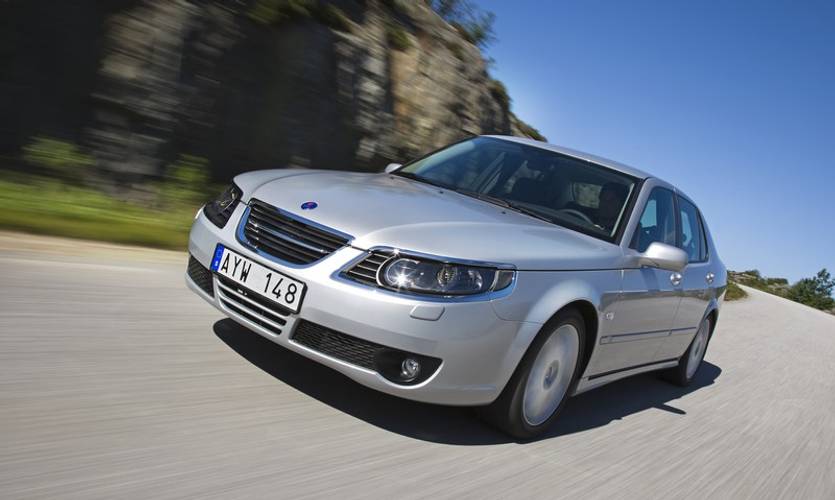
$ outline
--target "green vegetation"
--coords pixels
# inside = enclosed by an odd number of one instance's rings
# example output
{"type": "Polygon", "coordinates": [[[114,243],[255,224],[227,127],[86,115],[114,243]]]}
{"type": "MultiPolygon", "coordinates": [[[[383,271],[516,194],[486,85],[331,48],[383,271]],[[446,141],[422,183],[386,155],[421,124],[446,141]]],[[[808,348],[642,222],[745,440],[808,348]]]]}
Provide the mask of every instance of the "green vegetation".
{"type": "Polygon", "coordinates": [[[351,23],[342,9],[330,3],[324,3],[313,0],[256,0],[247,13],[250,18],[261,25],[274,26],[293,19],[307,19],[314,18],[334,30],[346,32],[351,31],[351,23]]]}
{"type": "Polygon", "coordinates": [[[387,25],[386,32],[387,39],[392,48],[397,50],[404,51],[408,49],[412,46],[412,42],[409,36],[403,27],[397,24],[392,23],[387,25]]]}
{"type": "Polygon", "coordinates": [[[783,278],[773,278],[763,277],[759,270],[749,270],[741,272],[729,271],[729,279],[741,284],[782,297],[786,297],[789,287],[788,281],[783,278]]]}
{"type": "Polygon", "coordinates": [[[522,121],[517,118],[518,122],[518,126],[522,133],[528,137],[538,141],[547,142],[547,140],[539,131],[539,130],[522,121]]]}
{"type": "Polygon", "coordinates": [[[331,4],[327,4],[316,11],[316,16],[322,23],[335,30],[345,32],[351,32],[351,23],[346,14],[337,6],[331,4]]]}
{"type": "Polygon", "coordinates": [[[464,61],[465,57],[464,50],[460,44],[456,43],[449,43],[445,45],[450,50],[454,57],[460,61],[464,61]]]}
{"type": "Polygon", "coordinates": [[[793,285],[789,285],[788,279],[780,278],[765,277],[757,270],[749,270],[741,272],[729,271],[729,284],[735,282],[822,310],[835,313],[835,299],[831,296],[835,286],[835,281],[826,269],[822,269],[814,277],[802,279],[793,285]]]}
{"type": "Polygon", "coordinates": [[[835,282],[828,271],[824,268],[817,273],[814,277],[802,279],[792,286],[787,293],[787,298],[824,311],[832,311],[835,307],[835,300],[832,296],[833,289],[835,289],[835,282]]]}
{"type": "Polygon", "coordinates": [[[185,248],[187,241],[187,233],[197,206],[150,207],[121,201],[93,189],[74,186],[52,179],[30,176],[0,180],[0,202],[5,208],[0,213],[0,227],[28,232],[166,248],[185,248]]]}
{"type": "Polygon", "coordinates": [[[396,13],[403,14],[406,10],[404,4],[399,0],[381,0],[382,4],[387,7],[391,10],[396,13]]]}
{"type": "Polygon", "coordinates": [[[729,281],[725,297],[726,301],[732,301],[741,299],[747,297],[747,293],[736,283],[732,281],[729,281]]]}
{"type": "Polygon", "coordinates": [[[204,202],[208,192],[216,190],[211,187],[208,176],[209,163],[206,158],[190,155],[182,154],[177,161],[169,166],[166,173],[166,181],[162,183],[158,190],[161,204],[169,206],[187,205],[192,206],[204,202]]]}
{"type": "Polygon", "coordinates": [[[498,102],[505,112],[509,111],[511,100],[505,85],[499,80],[492,79],[489,83],[489,89],[492,95],[498,102]]]}
{"type": "Polygon", "coordinates": [[[23,158],[25,162],[47,174],[56,175],[69,180],[77,180],[96,163],[92,157],[84,153],[73,143],[50,137],[42,136],[35,136],[32,141],[23,148],[23,158]]]}
{"type": "Polygon", "coordinates": [[[74,143],[38,135],[24,149],[23,159],[30,168],[28,173],[6,173],[0,182],[0,203],[5,207],[0,213],[0,228],[37,233],[167,248],[184,248],[187,242],[187,233],[197,207],[218,190],[208,179],[209,164],[207,159],[191,155],[182,155],[166,169],[165,180],[147,187],[143,203],[122,200],[86,185],[85,180],[94,174],[95,160],[74,143]]]}
{"type": "Polygon", "coordinates": [[[261,24],[268,25],[274,25],[293,18],[308,18],[312,17],[318,4],[315,0],[256,0],[248,12],[248,16],[255,21],[261,24]]]}
{"type": "Polygon", "coordinates": [[[451,25],[469,42],[483,49],[495,40],[493,27],[495,20],[495,15],[491,12],[482,10],[468,0],[427,0],[427,4],[440,16],[451,25]]]}

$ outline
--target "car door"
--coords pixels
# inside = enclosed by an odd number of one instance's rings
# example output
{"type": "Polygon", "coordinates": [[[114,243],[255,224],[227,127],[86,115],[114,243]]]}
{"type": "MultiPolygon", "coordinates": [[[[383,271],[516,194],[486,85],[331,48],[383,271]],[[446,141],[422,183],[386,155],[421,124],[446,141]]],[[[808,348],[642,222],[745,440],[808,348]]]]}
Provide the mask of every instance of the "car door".
{"type": "MultiPolygon", "coordinates": [[[[681,296],[680,290],[671,278],[674,273],[658,269],[646,268],[623,269],[622,291],[612,311],[611,323],[606,334],[602,337],[594,363],[588,372],[592,375],[620,371],[655,362],[657,358],[657,353],[670,333],[681,296]]],[[[662,187],[654,187],[650,193],[644,205],[639,222],[631,242],[629,251],[644,252],[651,243],[658,242],[675,245],[677,231],[674,192],[662,187]]]]}
{"type": "Polygon", "coordinates": [[[695,205],[683,196],[677,195],[679,225],[678,246],[688,254],[688,265],[681,273],[681,299],[669,337],[658,354],[661,359],[677,358],[684,353],[698,329],[709,304],[710,298],[710,289],[715,278],[709,258],[703,221],[699,212],[695,205]]]}

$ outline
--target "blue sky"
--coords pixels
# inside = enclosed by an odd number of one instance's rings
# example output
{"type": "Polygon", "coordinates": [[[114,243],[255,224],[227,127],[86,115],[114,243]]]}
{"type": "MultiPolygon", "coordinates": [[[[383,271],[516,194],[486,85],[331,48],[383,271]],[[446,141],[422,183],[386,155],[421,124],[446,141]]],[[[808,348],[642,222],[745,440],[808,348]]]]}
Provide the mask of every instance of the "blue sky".
{"type": "Polygon", "coordinates": [[[496,41],[487,51],[496,61],[491,72],[508,86],[514,112],[556,143],[634,165],[677,185],[697,201],[707,220],[722,258],[731,270],[758,268],[765,274],[797,280],[826,267],[835,272],[835,6],[833,1],[736,2],[634,1],[594,1],[477,0],[478,5],[496,14],[496,41]]]}

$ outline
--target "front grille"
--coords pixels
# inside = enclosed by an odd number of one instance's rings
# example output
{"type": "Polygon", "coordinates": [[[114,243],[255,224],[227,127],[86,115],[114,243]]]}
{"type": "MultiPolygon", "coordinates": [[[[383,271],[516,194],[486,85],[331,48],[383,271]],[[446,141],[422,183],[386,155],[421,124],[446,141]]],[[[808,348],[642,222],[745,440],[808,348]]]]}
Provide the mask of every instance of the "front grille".
{"type": "Polygon", "coordinates": [[[212,278],[212,273],[199,262],[193,256],[189,255],[189,259],[187,269],[187,274],[192,281],[202,290],[209,295],[214,297],[214,292],[212,278]]]}
{"type": "Polygon", "coordinates": [[[218,296],[222,304],[229,309],[248,320],[268,330],[276,335],[280,335],[283,327],[286,323],[286,319],[290,312],[278,305],[241,286],[226,278],[218,275],[218,296]]]}
{"type": "Polygon", "coordinates": [[[371,370],[375,369],[374,362],[375,354],[384,349],[384,346],[348,335],[301,319],[293,335],[292,340],[297,343],[324,354],[357,366],[371,370]]]}
{"type": "Polygon", "coordinates": [[[386,260],[390,258],[390,253],[379,252],[375,251],[368,254],[365,258],[343,273],[344,276],[355,281],[372,286],[378,286],[376,277],[379,269],[386,260]]]}
{"type": "Polygon", "coordinates": [[[259,200],[253,199],[244,222],[244,244],[289,263],[307,265],[315,262],[348,244],[349,239],[344,236],[322,229],[293,216],[259,200]]]}

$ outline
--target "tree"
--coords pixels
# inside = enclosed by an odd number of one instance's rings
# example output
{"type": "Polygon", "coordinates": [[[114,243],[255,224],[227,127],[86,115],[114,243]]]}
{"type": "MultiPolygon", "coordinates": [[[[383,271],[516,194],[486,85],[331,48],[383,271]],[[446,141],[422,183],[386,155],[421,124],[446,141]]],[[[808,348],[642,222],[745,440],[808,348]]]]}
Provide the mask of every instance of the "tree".
{"type": "Polygon", "coordinates": [[[835,306],[835,300],[832,296],[833,289],[835,289],[835,279],[833,279],[828,271],[824,268],[811,278],[805,278],[799,281],[790,288],[787,295],[787,298],[821,310],[832,310],[835,306]]]}
{"type": "Polygon", "coordinates": [[[484,48],[495,40],[493,25],[495,21],[495,15],[491,12],[483,11],[468,0],[431,0],[427,2],[436,13],[458,30],[461,35],[470,42],[477,46],[484,48]]]}

